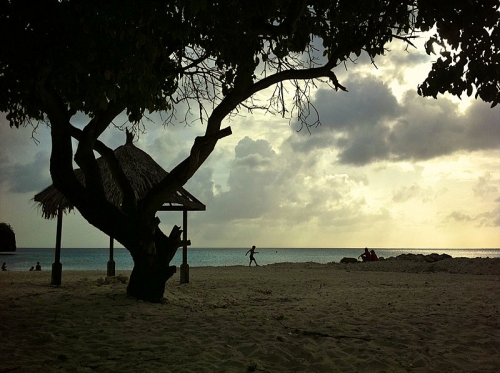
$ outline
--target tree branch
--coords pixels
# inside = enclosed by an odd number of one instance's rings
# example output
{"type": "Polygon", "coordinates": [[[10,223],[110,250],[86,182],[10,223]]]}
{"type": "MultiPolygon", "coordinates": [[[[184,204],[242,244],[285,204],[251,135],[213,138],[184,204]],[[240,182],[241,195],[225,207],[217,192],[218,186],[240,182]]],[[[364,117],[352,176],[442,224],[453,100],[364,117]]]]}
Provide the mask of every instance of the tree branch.
{"type": "Polygon", "coordinates": [[[304,80],[322,77],[329,77],[336,89],[347,91],[347,89],[339,83],[337,78],[333,72],[326,65],[322,67],[297,70],[292,69],[279,72],[241,89],[235,89],[230,92],[226,96],[213,111],[207,123],[207,128],[204,136],[196,139],[193,145],[189,156],[175,167],[163,180],[150,190],[140,203],[139,209],[142,213],[149,214],[155,213],[158,209],[171,194],[175,192],[181,187],[190,179],[212,152],[218,140],[231,134],[230,127],[220,131],[221,122],[224,118],[239,105],[254,94],[272,85],[285,80],[304,80]]]}
{"type": "MultiPolygon", "coordinates": [[[[112,175],[113,179],[121,191],[123,196],[122,209],[124,213],[129,215],[136,212],[137,203],[134,191],[119,162],[114,151],[99,140],[96,140],[94,144],[94,150],[98,152],[103,158],[106,161],[112,175]]],[[[80,142],[83,136],[83,131],[71,125],[71,136],[80,142]]]]}
{"type": "Polygon", "coordinates": [[[80,167],[85,177],[85,184],[89,191],[105,199],[104,187],[102,181],[102,176],[97,162],[94,155],[94,147],[98,138],[110,124],[116,116],[122,112],[125,108],[124,104],[113,102],[108,105],[107,110],[103,110],[98,114],[86,125],[81,133],[75,157],[75,161],[80,167]]]}
{"type": "Polygon", "coordinates": [[[77,195],[83,191],[83,187],[76,177],[74,173],[72,161],[73,152],[71,140],[71,125],[69,121],[71,116],[64,104],[54,92],[43,82],[37,86],[37,92],[40,96],[43,108],[51,124],[51,132],[52,148],[50,160],[50,171],[54,186],[66,196],[70,201],[74,201],[73,195],[77,195]]]}
{"type": "Polygon", "coordinates": [[[155,213],[168,198],[171,195],[181,188],[194,174],[208,157],[215,147],[217,141],[232,134],[231,128],[228,127],[214,134],[208,134],[196,138],[191,150],[190,155],[180,163],[159,183],[155,185],[139,203],[139,213],[146,216],[150,216],[155,213]]]}

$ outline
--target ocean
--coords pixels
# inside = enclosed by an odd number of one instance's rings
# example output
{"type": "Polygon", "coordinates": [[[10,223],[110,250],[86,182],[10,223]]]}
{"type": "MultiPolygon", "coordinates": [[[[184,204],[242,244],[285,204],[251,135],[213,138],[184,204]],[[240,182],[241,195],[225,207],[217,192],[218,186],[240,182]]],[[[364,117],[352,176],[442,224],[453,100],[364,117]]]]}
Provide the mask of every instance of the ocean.
{"type": "MultiPolygon", "coordinates": [[[[254,256],[259,265],[263,265],[286,262],[293,262],[297,263],[308,262],[324,263],[339,262],[344,257],[358,257],[365,249],[321,248],[257,248],[258,253],[254,256]]],[[[188,263],[191,267],[204,266],[225,266],[248,265],[249,257],[245,255],[249,248],[188,248],[188,263]]],[[[63,270],[101,270],[106,271],[109,258],[109,248],[61,248],[61,260],[63,270]]],[[[54,249],[44,248],[20,248],[13,254],[0,254],[0,261],[7,263],[8,270],[26,270],[40,262],[43,270],[50,270],[55,257],[54,249]]],[[[500,258],[500,249],[420,249],[416,248],[406,249],[374,248],[378,256],[387,258],[409,253],[417,254],[446,253],[453,257],[482,258],[500,258]]],[[[114,248],[114,258],[116,270],[132,270],[133,262],[128,250],[121,248],[114,248]]],[[[182,263],[182,247],[170,264],[178,266],[182,263]]]]}

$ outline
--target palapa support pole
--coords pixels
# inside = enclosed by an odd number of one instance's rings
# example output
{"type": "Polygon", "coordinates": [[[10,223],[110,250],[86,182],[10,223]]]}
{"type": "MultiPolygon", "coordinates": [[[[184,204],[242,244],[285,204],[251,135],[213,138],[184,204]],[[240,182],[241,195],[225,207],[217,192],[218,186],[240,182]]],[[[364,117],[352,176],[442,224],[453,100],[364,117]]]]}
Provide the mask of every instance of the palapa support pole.
{"type": "Polygon", "coordinates": [[[180,283],[189,283],[189,266],[187,262],[187,248],[188,244],[187,235],[187,210],[183,210],[183,259],[182,263],[180,267],[180,283]]]}
{"type": "Polygon", "coordinates": [[[107,263],[107,275],[108,277],[112,277],[115,276],[115,271],[114,252],[114,241],[113,237],[110,236],[110,245],[109,260],[107,263]]]}
{"type": "Polygon", "coordinates": [[[56,240],[55,257],[55,261],[52,265],[51,281],[51,285],[55,285],[57,286],[61,285],[62,269],[62,265],[60,261],[61,242],[62,232],[62,227],[63,209],[59,206],[57,216],[57,225],[56,240]]]}

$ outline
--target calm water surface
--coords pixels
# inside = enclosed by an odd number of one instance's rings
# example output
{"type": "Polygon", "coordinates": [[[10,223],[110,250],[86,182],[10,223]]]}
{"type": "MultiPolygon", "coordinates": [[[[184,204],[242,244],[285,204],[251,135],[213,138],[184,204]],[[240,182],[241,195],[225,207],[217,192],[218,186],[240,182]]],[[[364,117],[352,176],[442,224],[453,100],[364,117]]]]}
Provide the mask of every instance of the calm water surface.
{"type": "MultiPolygon", "coordinates": [[[[358,257],[364,249],[300,248],[257,248],[258,253],[255,257],[259,265],[287,262],[312,262],[321,263],[338,262],[344,257],[358,257]]],[[[188,262],[190,266],[223,266],[248,265],[249,259],[245,254],[249,248],[188,248],[188,262]]],[[[61,253],[61,261],[64,270],[106,270],[109,257],[109,248],[62,248],[61,253]]],[[[42,248],[20,248],[14,255],[0,255],[0,261],[7,263],[8,270],[27,270],[38,262],[42,265],[42,270],[49,270],[54,260],[54,249],[42,248]]],[[[500,249],[394,249],[380,248],[375,250],[379,257],[389,257],[409,253],[418,254],[445,253],[455,257],[463,257],[472,258],[481,257],[500,258],[500,249]]],[[[114,248],[114,257],[116,270],[131,270],[133,266],[132,258],[126,249],[114,248]]],[[[179,267],[182,262],[182,249],[179,249],[171,264],[179,267]]]]}

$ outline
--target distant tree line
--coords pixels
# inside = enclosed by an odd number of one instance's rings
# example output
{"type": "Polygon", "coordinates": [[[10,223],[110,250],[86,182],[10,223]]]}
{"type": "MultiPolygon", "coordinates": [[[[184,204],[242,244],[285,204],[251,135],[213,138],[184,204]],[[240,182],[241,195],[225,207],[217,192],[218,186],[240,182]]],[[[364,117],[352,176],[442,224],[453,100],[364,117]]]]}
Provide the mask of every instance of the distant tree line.
{"type": "Polygon", "coordinates": [[[11,225],[2,222],[1,224],[0,222],[0,251],[5,252],[12,251],[16,251],[16,240],[15,233],[11,225]]]}

